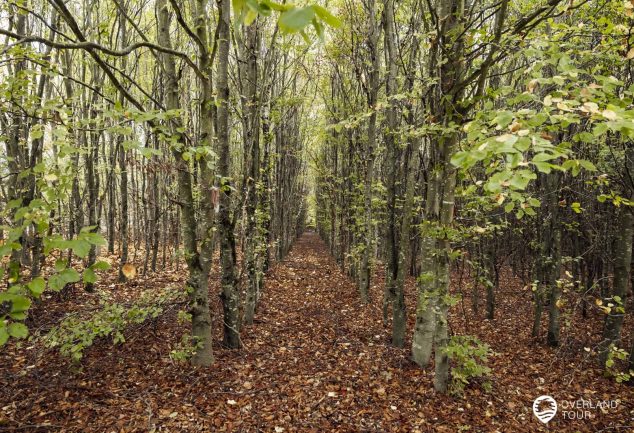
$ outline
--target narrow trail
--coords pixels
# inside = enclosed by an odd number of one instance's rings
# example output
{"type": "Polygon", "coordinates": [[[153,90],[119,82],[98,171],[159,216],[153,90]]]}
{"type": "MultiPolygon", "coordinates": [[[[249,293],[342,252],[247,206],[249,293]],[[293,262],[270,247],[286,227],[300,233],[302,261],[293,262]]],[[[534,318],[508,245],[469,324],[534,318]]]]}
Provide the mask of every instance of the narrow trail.
{"type": "Polygon", "coordinates": [[[261,374],[256,377],[259,386],[267,389],[267,397],[259,409],[264,412],[283,408],[292,414],[284,424],[296,428],[313,428],[319,431],[339,428],[343,431],[367,430],[388,431],[392,422],[398,422],[405,402],[399,398],[397,388],[404,385],[398,377],[400,369],[410,364],[403,355],[403,351],[391,348],[384,339],[385,334],[378,307],[364,306],[360,303],[355,286],[340,270],[329,254],[327,247],[314,233],[307,233],[297,241],[287,259],[277,265],[267,281],[267,287],[256,318],[264,322],[255,326],[245,342],[247,348],[265,348],[267,355],[259,360],[261,374]]]}
{"type": "MultiPolygon", "coordinates": [[[[126,331],[126,344],[113,346],[110,341],[98,341],[86,353],[80,368],[72,366],[53,351],[34,343],[15,356],[0,354],[0,363],[10,367],[0,370],[0,420],[0,431],[61,432],[347,432],[544,432],[548,429],[532,417],[531,404],[536,395],[552,393],[557,398],[575,398],[586,395],[586,390],[598,386],[598,372],[574,373],[574,358],[560,357],[553,363],[550,349],[530,342],[528,304],[513,296],[500,303],[500,319],[489,321],[471,317],[472,326],[465,330],[461,312],[450,316],[452,332],[476,334],[496,352],[491,357],[493,392],[485,393],[480,386],[470,386],[462,400],[433,392],[433,367],[422,370],[409,360],[409,347],[414,318],[415,287],[412,281],[407,283],[408,336],[404,350],[391,347],[389,326],[384,326],[381,313],[382,279],[380,271],[374,276],[371,291],[373,305],[362,305],[354,282],[341,271],[322,240],[310,231],[297,240],[288,256],[269,270],[254,324],[242,330],[243,349],[233,351],[220,347],[222,308],[218,298],[213,303],[215,365],[199,369],[171,360],[168,354],[188,331],[187,325],[177,320],[176,309],[163,314],[154,322],[126,331]]],[[[592,424],[606,426],[614,416],[624,420],[634,411],[632,394],[621,394],[618,413],[596,414],[592,424]]],[[[559,431],[594,431],[586,422],[557,419],[550,423],[559,431]]],[[[152,284],[184,284],[182,273],[167,272],[152,284]]],[[[601,382],[602,398],[611,398],[612,383],[607,379],[601,382]]],[[[91,295],[79,291],[74,302],[85,302],[91,295]]],[[[211,294],[220,292],[215,278],[211,294]]]]}

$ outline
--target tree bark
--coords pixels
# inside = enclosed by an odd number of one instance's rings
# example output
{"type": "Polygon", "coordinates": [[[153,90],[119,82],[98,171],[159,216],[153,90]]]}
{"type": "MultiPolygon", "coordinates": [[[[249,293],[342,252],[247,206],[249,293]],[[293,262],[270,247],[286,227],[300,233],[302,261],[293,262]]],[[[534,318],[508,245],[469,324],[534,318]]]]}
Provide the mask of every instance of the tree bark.
{"type": "MultiPolygon", "coordinates": [[[[208,267],[203,264],[198,250],[197,235],[197,224],[193,198],[192,184],[189,166],[183,158],[183,152],[185,145],[184,139],[178,131],[180,124],[179,119],[172,119],[173,134],[178,134],[179,143],[171,148],[177,167],[177,187],[179,204],[181,208],[181,228],[186,259],[188,267],[188,286],[190,293],[190,311],[192,318],[192,335],[197,348],[191,360],[192,364],[202,366],[211,365],[214,361],[212,349],[211,321],[208,298],[208,267]]],[[[165,82],[165,102],[168,109],[175,110],[180,108],[178,81],[175,63],[172,56],[161,53],[160,58],[163,64],[163,71],[165,82]]],[[[161,45],[167,47],[171,46],[170,31],[170,13],[167,6],[167,0],[157,0],[156,4],[158,20],[158,40],[161,45]]],[[[209,257],[202,260],[210,260],[209,257]]]]}
{"type": "Polygon", "coordinates": [[[228,76],[230,41],[230,0],[218,0],[219,13],[217,87],[217,119],[218,125],[217,136],[219,151],[219,162],[218,167],[221,178],[220,189],[219,229],[220,237],[221,281],[224,319],[224,344],[230,348],[238,348],[242,345],[240,339],[239,296],[235,272],[236,258],[236,251],[234,229],[234,223],[231,218],[230,201],[231,196],[230,165],[229,121],[229,89],[228,76]]]}
{"type": "Polygon", "coordinates": [[[372,111],[369,119],[367,131],[367,143],[365,151],[365,168],[363,189],[364,193],[363,212],[363,230],[362,239],[363,247],[361,261],[359,269],[359,289],[362,302],[366,303],[370,302],[371,256],[373,251],[372,188],[374,176],[374,165],[377,131],[377,118],[376,107],[380,85],[379,78],[380,58],[378,52],[378,43],[381,30],[376,21],[375,0],[367,0],[366,5],[369,26],[367,40],[369,58],[368,86],[367,95],[368,109],[372,111]]]}
{"type": "MultiPolygon", "coordinates": [[[[612,292],[610,302],[615,305],[607,315],[605,321],[603,332],[603,338],[600,348],[600,361],[604,366],[612,345],[620,343],[622,326],[624,322],[627,292],[629,287],[632,256],[632,238],[634,234],[634,216],[630,207],[625,206],[620,209],[617,226],[616,237],[614,243],[614,260],[612,292]]],[[[624,181],[623,196],[631,201],[634,197],[634,148],[628,148],[625,153],[625,169],[622,175],[624,181]]]]}

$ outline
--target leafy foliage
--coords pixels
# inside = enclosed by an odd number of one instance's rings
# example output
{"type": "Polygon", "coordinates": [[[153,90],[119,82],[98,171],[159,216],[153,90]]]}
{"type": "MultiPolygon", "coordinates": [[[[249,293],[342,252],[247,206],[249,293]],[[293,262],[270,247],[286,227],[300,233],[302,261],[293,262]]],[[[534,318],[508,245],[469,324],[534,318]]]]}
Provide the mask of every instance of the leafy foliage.
{"type": "Polygon", "coordinates": [[[450,392],[455,395],[462,395],[466,386],[476,380],[485,379],[482,384],[484,390],[490,390],[491,385],[486,379],[490,374],[492,370],[486,365],[488,357],[491,353],[488,345],[481,342],[474,336],[453,336],[446,348],[446,352],[453,365],[451,372],[451,379],[450,392]]]}
{"type": "Polygon", "coordinates": [[[605,364],[607,374],[615,379],[617,383],[629,382],[634,376],[634,370],[626,368],[619,368],[618,362],[627,361],[629,356],[628,352],[612,344],[609,348],[608,355],[605,364]]]}
{"type": "Polygon", "coordinates": [[[233,0],[234,13],[238,22],[248,26],[256,19],[258,15],[266,16],[270,16],[273,11],[279,12],[278,25],[282,31],[289,34],[298,33],[308,42],[310,41],[305,31],[306,27],[312,25],[319,38],[323,40],[324,36],[324,25],[336,28],[341,27],[341,21],[324,7],[317,4],[301,7],[295,5],[291,3],[277,3],[270,0],[264,0],[259,2],[256,0],[233,0]]]}
{"type": "Polygon", "coordinates": [[[181,294],[170,287],[158,292],[152,289],[145,292],[131,306],[118,303],[112,303],[102,300],[100,309],[89,317],[84,317],[74,314],[67,317],[44,337],[45,343],[48,347],[58,348],[61,354],[76,363],[81,361],[85,350],[101,339],[109,337],[115,345],[125,342],[124,331],[130,326],[142,324],[148,320],[157,318],[164,310],[165,306],[175,301],[181,294]]]}

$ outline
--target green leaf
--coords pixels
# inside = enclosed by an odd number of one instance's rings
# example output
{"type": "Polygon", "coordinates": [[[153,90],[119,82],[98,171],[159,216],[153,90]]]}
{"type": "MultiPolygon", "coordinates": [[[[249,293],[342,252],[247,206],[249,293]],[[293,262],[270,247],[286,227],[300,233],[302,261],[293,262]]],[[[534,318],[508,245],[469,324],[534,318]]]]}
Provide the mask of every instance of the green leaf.
{"type": "Polygon", "coordinates": [[[91,248],[91,244],[87,241],[78,239],[79,240],[75,240],[69,241],[69,246],[78,257],[83,258],[87,257],[89,253],[91,248]]]}
{"type": "Polygon", "coordinates": [[[531,198],[528,199],[528,204],[533,207],[537,207],[541,205],[541,204],[540,200],[531,197],[531,198]]]}
{"type": "Polygon", "coordinates": [[[598,123],[593,129],[592,134],[596,137],[598,137],[602,135],[606,132],[608,131],[608,125],[605,123],[598,123]]]}
{"type": "Polygon", "coordinates": [[[310,45],[311,41],[309,37],[305,31],[303,30],[302,30],[299,32],[303,39],[306,43],[308,45],[310,45]]]}
{"type": "Polygon", "coordinates": [[[147,147],[143,147],[138,149],[142,156],[146,158],[149,158],[155,155],[159,156],[163,155],[161,151],[157,149],[147,147]]]}
{"type": "Polygon", "coordinates": [[[94,271],[90,268],[86,268],[83,273],[83,282],[87,284],[92,284],[96,282],[97,281],[97,277],[94,271]]]}
{"type": "Polygon", "coordinates": [[[529,137],[525,136],[526,137],[520,137],[514,145],[515,149],[516,149],[521,152],[524,152],[528,150],[531,146],[531,140],[529,137]]]}
{"type": "Polygon", "coordinates": [[[19,295],[14,295],[12,301],[12,306],[11,313],[19,313],[24,312],[28,310],[31,304],[31,300],[25,296],[19,295]]]}
{"type": "Polygon", "coordinates": [[[71,283],[76,282],[80,280],[80,275],[75,269],[69,268],[60,272],[60,275],[65,282],[66,283],[71,283]]]}
{"type": "Polygon", "coordinates": [[[450,161],[453,166],[465,169],[471,167],[473,160],[469,151],[459,151],[452,156],[450,161]]]}
{"type": "Polygon", "coordinates": [[[22,284],[14,284],[8,288],[6,292],[10,295],[21,295],[19,296],[25,295],[26,290],[22,284]]]}
{"type": "Polygon", "coordinates": [[[16,322],[14,322],[8,325],[8,334],[13,337],[16,338],[26,338],[28,335],[28,330],[27,326],[22,323],[16,322]]]}
{"type": "Polygon", "coordinates": [[[556,158],[556,157],[557,156],[543,152],[537,154],[533,157],[532,162],[542,162],[549,161],[556,158]]]}
{"type": "Polygon", "coordinates": [[[538,171],[542,173],[549,174],[552,170],[552,164],[544,162],[533,162],[533,164],[538,171]]]}
{"type": "Polygon", "coordinates": [[[341,25],[341,21],[337,17],[333,15],[325,8],[319,5],[313,5],[312,7],[319,18],[323,21],[330,26],[334,28],[339,28],[341,25]]]}
{"type": "Polygon", "coordinates": [[[283,12],[291,9],[293,5],[286,4],[282,4],[274,2],[270,0],[263,0],[262,3],[269,7],[271,9],[279,12],[283,12]]]}
{"type": "Polygon", "coordinates": [[[498,113],[496,117],[492,121],[500,127],[500,128],[504,128],[510,124],[514,118],[514,113],[513,113],[509,111],[503,111],[498,113]]]}
{"type": "MultiPolygon", "coordinates": [[[[259,3],[255,0],[246,0],[246,4],[251,10],[257,14],[259,14],[265,16],[269,16],[271,13],[271,7],[267,4],[265,2],[259,3]]],[[[245,25],[249,25],[246,22],[246,18],[245,21],[245,25]]]]}
{"type": "Polygon", "coordinates": [[[232,0],[232,7],[235,15],[238,17],[240,16],[243,8],[245,4],[245,0],[232,0]]]}
{"type": "Polygon", "coordinates": [[[244,18],[243,22],[245,26],[249,26],[254,22],[258,15],[258,13],[252,9],[249,9],[246,14],[244,18]]]}
{"type": "Polygon", "coordinates": [[[11,253],[13,249],[11,245],[12,244],[2,244],[4,245],[0,245],[0,257],[7,256],[9,256],[11,253]]]}
{"type": "Polygon", "coordinates": [[[16,198],[18,199],[11,200],[7,203],[6,208],[9,209],[14,209],[20,207],[22,203],[22,198],[16,198]]]}
{"type": "Polygon", "coordinates": [[[584,131],[579,133],[574,136],[574,140],[577,141],[585,143],[592,143],[594,139],[594,137],[591,133],[587,132],[584,131]]]}
{"type": "Polygon", "coordinates": [[[12,312],[8,314],[11,319],[21,321],[26,320],[27,316],[26,312],[12,312]]]}
{"type": "Polygon", "coordinates": [[[510,180],[510,185],[514,188],[520,190],[524,190],[527,186],[530,181],[531,180],[536,178],[535,173],[527,170],[519,170],[513,174],[510,180]]]}
{"type": "Polygon", "coordinates": [[[561,166],[562,169],[564,170],[568,170],[576,166],[577,165],[576,160],[566,160],[561,166]]]}
{"type": "Polygon", "coordinates": [[[322,42],[324,41],[324,29],[322,24],[315,18],[313,18],[312,23],[316,33],[322,42]]]}
{"type": "Polygon", "coordinates": [[[106,244],[104,237],[98,233],[90,232],[85,232],[87,233],[82,233],[80,236],[81,239],[88,242],[93,245],[100,246],[102,246],[106,244]]]}
{"type": "Polygon", "coordinates": [[[33,294],[34,295],[39,297],[43,292],[45,289],[46,284],[45,280],[41,277],[37,277],[27,284],[27,286],[29,289],[33,294]]]}
{"type": "Polygon", "coordinates": [[[589,171],[596,171],[596,169],[595,165],[591,162],[587,160],[579,159],[581,160],[578,160],[580,166],[589,171]]]}
{"type": "Polygon", "coordinates": [[[530,118],[529,118],[527,122],[529,126],[533,127],[537,127],[540,126],[548,120],[548,116],[546,113],[540,112],[530,118]]]}
{"type": "Polygon", "coordinates": [[[103,261],[97,261],[97,262],[93,264],[90,268],[94,270],[106,270],[110,269],[111,265],[107,262],[103,261]]]}
{"type": "Polygon", "coordinates": [[[48,282],[50,289],[55,291],[58,292],[64,288],[65,284],[65,283],[63,279],[59,274],[55,274],[50,277],[48,282]]]}
{"type": "Polygon", "coordinates": [[[284,12],[280,15],[279,22],[280,27],[284,32],[293,33],[303,30],[306,26],[310,24],[315,14],[314,8],[309,6],[302,8],[295,8],[284,12]]]}
{"type": "Polygon", "coordinates": [[[42,138],[44,134],[43,130],[40,128],[36,128],[34,127],[31,131],[30,136],[31,134],[31,139],[36,140],[42,138]]]}
{"type": "Polygon", "coordinates": [[[137,149],[143,146],[141,144],[139,141],[133,140],[124,140],[122,143],[122,148],[123,146],[124,150],[137,149]]]}
{"type": "Polygon", "coordinates": [[[6,326],[1,325],[0,328],[0,346],[3,346],[7,342],[9,338],[9,334],[7,330],[6,326]]]}
{"type": "Polygon", "coordinates": [[[67,267],[68,261],[67,259],[57,259],[55,263],[55,270],[56,272],[60,272],[67,267]]]}

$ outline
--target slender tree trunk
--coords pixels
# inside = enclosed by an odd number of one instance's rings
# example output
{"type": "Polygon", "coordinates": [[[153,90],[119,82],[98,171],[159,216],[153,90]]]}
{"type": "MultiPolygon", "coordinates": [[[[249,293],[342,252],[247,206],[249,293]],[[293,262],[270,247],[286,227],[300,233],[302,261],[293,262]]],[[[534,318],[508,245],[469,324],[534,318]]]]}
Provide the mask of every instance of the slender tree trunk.
{"type": "Polygon", "coordinates": [[[234,223],[231,218],[230,201],[231,186],[230,177],[229,108],[229,87],[228,76],[230,41],[230,0],[218,0],[219,11],[218,32],[217,105],[218,128],[217,133],[219,152],[219,173],[221,177],[221,187],[219,217],[221,276],[222,295],[224,319],[224,344],[231,348],[240,348],[239,294],[235,272],[236,260],[236,249],[234,231],[234,223]]]}
{"type": "MultiPolygon", "coordinates": [[[[177,166],[177,180],[178,198],[181,209],[181,228],[186,259],[189,273],[188,284],[190,291],[190,311],[192,318],[192,335],[197,348],[195,353],[191,360],[193,365],[207,366],[213,363],[211,327],[211,320],[208,299],[208,275],[207,266],[201,260],[197,243],[197,225],[193,197],[192,183],[189,166],[183,158],[184,139],[178,131],[180,127],[180,121],[172,119],[173,134],[177,134],[181,146],[173,146],[172,150],[177,166]]],[[[166,107],[171,110],[180,109],[178,81],[174,59],[170,55],[161,54],[165,84],[165,99],[166,107]]],[[[167,4],[167,0],[157,0],[156,4],[158,20],[158,41],[163,46],[171,48],[170,29],[170,14],[167,4]]],[[[203,261],[211,258],[202,258],[203,261]]]]}
{"type": "MultiPolygon", "coordinates": [[[[618,344],[621,338],[621,332],[625,314],[626,300],[630,279],[632,255],[632,238],[634,234],[634,216],[630,207],[621,207],[619,214],[614,249],[614,260],[613,283],[610,302],[615,305],[607,315],[605,321],[603,332],[603,340],[600,346],[600,361],[604,366],[612,345],[618,344]]],[[[632,176],[634,176],[634,148],[629,148],[625,154],[625,168],[623,176],[625,180],[624,196],[631,200],[634,196],[634,182],[632,176]]]]}
{"type": "Polygon", "coordinates": [[[372,112],[370,116],[367,131],[367,145],[365,151],[364,198],[363,225],[363,233],[362,238],[363,248],[359,272],[359,289],[362,302],[366,303],[370,302],[369,294],[371,274],[371,257],[373,250],[372,189],[374,174],[374,165],[377,131],[377,119],[376,106],[380,84],[379,79],[380,58],[378,51],[378,44],[380,33],[380,28],[377,24],[375,6],[376,0],[368,0],[366,4],[369,27],[367,41],[370,63],[368,91],[368,107],[372,112]]]}
{"type": "Polygon", "coordinates": [[[541,174],[539,178],[544,197],[540,212],[541,216],[538,230],[540,238],[540,252],[536,265],[536,283],[534,295],[535,308],[532,334],[534,338],[539,336],[541,319],[545,301],[548,300],[548,313],[549,319],[547,341],[550,346],[557,346],[559,342],[559,299],[561,295],[561,288],[559,283],[561,260],[561,234],[559,224],[558,207],[559,174],[554,171],[548,174],[541,174]]]}
{"type": "MultiPolygon", "coordinates": [[[[116,193],[115,182],[111,181],[108,184],[108,195],[107,224],[107,233],[108,241],[107,250],[109,254],[114,254],[115,248],[115,243],[116,231],[115,227],[116,213],[116,193]]],[[[114,169],[116,162],[116,153],[118,150],[118,145],[116,145],[111,147],[109,158],[110,169],[108,175],[111,180],[114,177],[114,169]]]]}
{"type": "MultiPolygon", "coordinates": [[[[122,271],[123,267],[128,262],[129,236],[128,231],[129,227],[128,202],[128,177],[126,161],[126,152],[123,146],[123,137],[121,134],[118,144],[118,161],[121,179],[120,190],[121,197],[120,228],[121,255],[119,273],[119,282],[125,282],[126,278],[122,271]]],[[[127,46],[126,20],[121,12],[119,15],[119,20],[121,47],[127,46]]],[[[125,55],[121,60],[121,69],[125,71],[127,63],[125,55]]],[[[119,100],[122,106],[125,100],[124,95],[120,92],[119,100]]],[[[113,178],[110,183],[114,183],[113,178]]]]}
{"type": "MultiPolygon", "coordinates": [[[[150,163],[151,171],[151,179],[153,180],[151,188],[152,193],[150,198],[151,202],[151,210],[152,246],[151,269],[154,273],[156,270],[160,238],[160,220],[161,216],[160,203],[161,198],[160,193],[160,189],[157,183],[158,178],[156,172],[158,169],[158,155],[153,155],[150,163]]],[[[158,141],[156,138],[156,134],[153,134],[153,140],[155,143],[155,148],[158,149],[158,141]]]]}
{"type": "Polygon", "coordinates": [[[428,362],[432,341],[435,355],[435,368],[434,387],[436,391],[443,393],[447,391],[449,372],[449,360],[445,349],[448,343],[448,328],[447,317],[449,306],[447,299],[449,295],[451,246],[449,235],[453,221],[456,180],[456,171],[450,162],[451,157],[458,147],[459,133],[451,126],[462,123],[463,114],[459,109],[459,104],[462,100],[463,91],[453,88],[462,78],[464,68],[463,59],[464,46],[463,37],[463,24],[465,8],[464,0],[442,0],[439,5],[437,15],[442,21],[443,31],[439,36],[438,60],[432,56],[432,70],[438,70],[440,79],[434,93],[433,105],[436,109],[436,116],[447,130],[438,137],[437,147],[438,151],[436,164],[433,169],[433,178],[428,188],[428,209],[432,211],[425,215],[429,222],[425,226],[425,231],[432,230],[435,234],[423,233],[424,254],[430,254],[430,245],[433,259],[423,258],[421,281],[423,286],[420,294],[417,312],[417,322],[413,343],[414,360],[422,366],[428,362]],[[424,238],[432,236],[433,240],[424,238]]]}
{"type": "Polygon", "coordinates": [[[493,320],[495,315],[495,294],[499,287],[499,268],[497,263],[496,240],[494,239],[490,241],[491,243],[487,256],[487,263],[490,282],[487,283],[486,290],[487,319],[493,320]]]}
{"type": "MultiPolygon", "coordinates": [[[[396,347],[404,347],[406,324],[406,316],[403,286],[404,279],[401,269],[404,265],[402,257],[404,253],[401,249],[403,245],[402,238],[410,235],[402,232],[403,226],[409,216],[402,214],[399,219],[397,204],[400,183],[396,178],[402,178],[401,163],[401,149],[396,140],[398,125],[396,101],[390,100],[386,115],[386,122],[385,145],[388,156],[386,163],[388,172],[387,191],[387,208],[388,212],[387,235],[387,265],[385,281],[384,316],[387,315],[387,305],[392,304],[392,344],[396,347]]],[[[384,0],[384,33],[386,53],[386,64],[388,68],[386,80],[386,95],[388,99],[397,93],[397,57],[395,37],[394,10],[394,0],[384,0]]]]}
{"type": "Polygon", "coordinates": [[[258,299],[262,273],[258,266],[261,241],[257,211],[258,207],[258,189],[260,178],[260,149],[259,145],[260,109],[258,98],[258,54],[260,47],[260,35],[258,20],[247,27],[243,49],[245,59],[244,64],[245,70],[243,75],[245,91],[243,110],[246,116],[244,120],[245,132],[245,175],[246,224],[245,237],[246,245],[245,266],[248,280],[247,287],[244,320],[246,324],[252,324],[258,299]]]}
{"type": "Polygon", "coordinates": [[[264,251],[263,256],[262,271],[265,272],[269,269],[271,260],[271,190],[271,163],[270,152],[273,135],[270,130],[270,100],[264,106],[262,117],[262,131],[264,154],[263,152],[262,171],[262,186],[259,201],[263,217],[262,226],[262,242],[264,242],[264,251]]]}
{"type": "MultiPolygon", "coordinates": [[[[88,195],[88,224],[91,232],[98,232],[98,220],[97,216],[98,198],[98,173],[96,172],[95,165],[98,161],[99,157],[99,134],[96,132],[89,132],[90,139],[84,138],[88,141],[89,152],[85,155],[86,177],[86,184],[88,195]]],[[[87,261],[87,266],[90,266],[96,262],[97,251],[95,245],[91,245],[87,261]]],[[[89,108],[89,114],[92,126],[94,126],[93,122],[97,115],[96,108],[89,108]]],[[[85,283],[85,291],[92,292],[95,286],[91,283],[85,283]]],[[[96,92],[91,105],[94,107],[97,103],[96,92]]],[[[99,71],[95,66],[93,73],[98,77],[99,71]]],[[[95,81],[99,80],[96,77],[95,81]]]]}
{"type": "Polygon", "coordinates": [[[435,299],[433,295],[435,284],[434,260],[435,250],[435,243],[432,231],[430,217],[438,212],[437,176],[435,170],[428,182],[426,193],[424,223],[421,231],[420,252],[420,275],[418,279],[418,297],[415,328],[412,341],[412,358],[420,367],[426,367],[430,361],[433,349],[433,335],[435,324],[435,299]]]}

